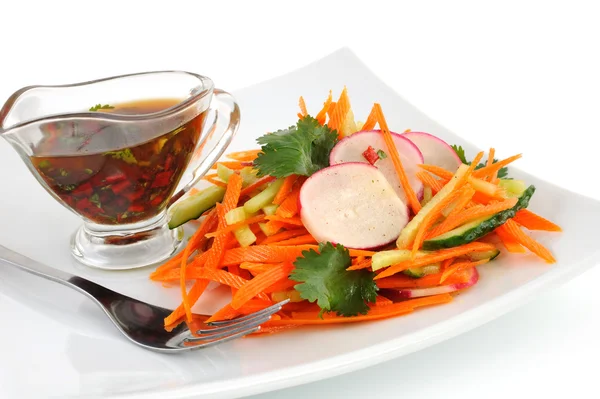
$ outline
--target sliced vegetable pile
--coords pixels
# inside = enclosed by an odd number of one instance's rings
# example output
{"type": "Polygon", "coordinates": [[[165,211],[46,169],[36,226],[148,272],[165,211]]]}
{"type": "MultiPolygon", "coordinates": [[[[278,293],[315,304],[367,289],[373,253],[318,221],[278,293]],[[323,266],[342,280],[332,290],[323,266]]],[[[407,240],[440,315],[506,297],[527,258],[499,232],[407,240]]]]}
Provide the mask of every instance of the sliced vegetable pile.
{"type": "Polygon", "coordinates": [[[330,95],[314,118],[309,116],[301,96],[299,119],[295,126],[264,135],[257,140],[262,148],[227,155],[231,160],[217,163],[205,178],[212,186],[190,194],[171,209],[170,228],[198,219],[199,226],[184,250],[152,273],[152,280],[180,285],[183,302],[165,321],[165,328],[171,329],[182,322],[195,323],[191,309],[212,281],[231,288],[232,301],[212,316],[208,321],[224,320],[255,312],[288,298],[290,302],[261,327],[260,334],[304,325],[341,323],[380,319],[408,313],[419,307],[449,302],[453,293],[474,286],[480,278],[476,268],[498,257],[502,246],[510,253],[531,252],[548,263],[555,262],[553,254],[523,230],[561,231],[560,227],[526,208],[536,189],[522,181],[508,178],[507,165],[520,158],[520,154],[497,161],[493,147],[485,158],[482,151],[469,162],[461,146],[452,146],[428,133],[407,131],[399,134],[390,131],[380,105],[376,103],[364,123],[355,121],[345,87],[336,103],[330,95]]]}

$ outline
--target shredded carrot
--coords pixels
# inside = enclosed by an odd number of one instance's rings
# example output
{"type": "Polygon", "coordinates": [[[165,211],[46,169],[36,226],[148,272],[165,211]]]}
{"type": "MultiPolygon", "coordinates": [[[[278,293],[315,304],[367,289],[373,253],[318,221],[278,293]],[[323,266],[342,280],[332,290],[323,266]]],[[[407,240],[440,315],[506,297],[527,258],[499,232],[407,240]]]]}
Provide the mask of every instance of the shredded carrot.
{"type": "Polygon", "coordinates": [[[307,234],[307,230],[303,228],[298,228],[300,229],[289,230],[278,233],[271,236],[262,241],[261,244],[268,244],[280,242],[286,240],[303,235],[307,234]]]}
{"type": "MultiPolygon", "coordinates": [[[[488,155],[488,159],[486,165],[487,166],[491,166],[493,163],[494,162],[495,150],[494,148],[490,148],[488,155]]],[[[488,181],[493,183],[496,178],[497,174],[497,170],[496,172],[491,173],[487,180],[488,181]]]]}
{"type": "Polygon", "coordinates": [[[231,304],[232,308],[238,309],[251,299],[261,293],[270,286],[282,280],[286,279],[293,268],[292,264],[288,262],[285,262],[262,273],[246,283],[241,287],[233,298],[231,304]]]}
{"type": "MultiPolygon", "coordinates": [[[[522,154],[518,154],[498,162],[492,164],[492,165],[481,168],[474,172],[472,176],[480,178],[496,173],[502,168],[515,161],[522,157],[522,154]]],[[[472,163],[475,164],[475,162],[472,163]]]]}
{"type": "Polygon", "coordinates": [[[461,246],[437,251],[421,257],[418,257],[413,260],[405,261],[391,266],[384,270],[375,277],[375,280],[390,276],[410,268],[419,267],[443,261],[443,260],[467,254],[473,252],[486,251],[495,249],[495,246],[491,244],[478,242],[472,242],[461,246]]]}
{"type": "Polygon", "coordinates": [[[302,117],[308,115],[308,113],[305,102],[304,98],[301,95],[299,98],[299,103],[300,113],[302,117]]]}
{"type": "Polygon", "coordinates": [[[422,164],[417,166],[421,167],[420,168],[437,176],[441,178],[446,180],[450,180],[454,175],[455,174],[441,167],[434,165],[422,164]]]}
{"type": "Polygon", "coordinates": [[[515,198],[510,198],[503,201],[492,203],[488,205],[479,205],[465,209],[451,217],[446,218],[442,223],[437,226],[428,234],[428,238],[436,237],[466,223],[475,219],[491,216],[497,213],[514,207],[519,199],[515,198]]]}
{"type": "Polygon", "coordinates": [[[297,175],[290,175],[285,178],[283,183],[273,200],[272,203],[276,205],[280,205],[290,193],[298,177],[297,175]]]}
{"type": "Polygon", "coordinates": [[[303,224],[300,218],[301,217],[292,217],[290,218],[282,217],[278,215],[269,215],[271,216],[266,216],[266,219],[270,221],[274,221],[296,226],[303,226],[303,224]]]}
{"type": "Polygon", "coordinates": [[[241,269],[248,270],[251,274],[255,276],[256,275],[264,272],[276,266],[278,264],[268,263],[245,262],[242,262],[239,266],[241,269]]]}
{"type": "Polygon", "coordinates": [[[444,283],[450,276],[459,270],[467,269],[481,265],[489,262],[489,259],[484,259],[477,261],[465,261],[453,263],[450,267],[445,270],[440,278],[440,284],[444,283]]]}
{"type": "Polygon", "coordinates": [[[504,225],[502,225],[496,228],[495,232],[504,246],[508,252],[515,253],[525,253],[526,249],[506,231],[504,225]]]}
{"type": "Polygon", "coordinates": [[[254,149],[256,150],[249,150],[229,153],[227,156],[228,158],[233,159],[240,162],[249,162],[254,161],[262,150],[258,149],[254,149]]]}
{"type": "Polygon", "coordinates": [[[368,131],[369,130],[373,130],[377,123],[377,116],[376,107],[374,106],[371,110],[367,118],[367,119],[362,127],[362,130],[368,131]]]}
{"type": "Polygon", "coordinates": [[[318,243],[316,239],[311,235],[310,234],[306,234],[301,236],[296,237],[286,240],[284,240],[270,244],[270,245],[277,246],[289,246],[293,245],[312,244],[316,244],[318,243]]]}
{"type": "Polygon", "coordinates": [[[423,184],[430,187],[433,193],[434,194],[440,191],[447,182],[448,181],[440,180],[435,178],[430,174],[424,171],[419,171],[416,175],[423,184]]]}
{"type": "Polygon", "coordinates": [[[269,176],[268,176],[266,176],[259,179],[255,182],[249,185],[242,190],[241,191],[240,196],[245,196],[251,194],[252,192],[260,187],[273,181],[277,178],[269,176]]]}
{"type": "Polygon", "coordinates": [[[561,232],[562,228],[554,223],[538,215],[527,209],[523,209],[518,211],[513,219],[516,222],[529,230],[538,230],[556,232],[561,232]]]}
{"type": "Polygon", "coordinates": [[[330,89],[329,95],[326,101],[324,102],[323,107],[317,114],[315,118],[318,122],[320,125],[324,125],[326,121],[327,113],[332,102],[332,93],[330,89]]]}
{"type": "Polygon", "coordinates": [[[367,315],[362,315],[351,317],[338,316],[333,313],[326,313],[321,316],[320,311],[308,312],[294,312],[291,319],[283,319],[266,323],[267,326],[276,326],[290,324],[308,325],[331,324],[359,322],[387,318],[411,312],[416,308],[421,307],[451,302],[453,298],[450,294],[442,294],[408,300],[385,306],[376,306],[372,308],[367,315]]]}
{"type": "Polygon", "coordinates": [[[227,304],[216,312],[209,318],[207,319],[205,323],[208,323],[216,321],[221,321],[233,319],[241,314],[238,310],[232,308],[230,304],[227,304]]]}
{"type": "Polygon", "coordinates": [[[203,180],[205,180],[217,186],[222,187],[227,187],[227,183],[224,182],[213,177],[209,177],[208,175],[203,177],[203,180]]]}
{"type": "Polygon", "coordinates": [[[443,216],[442,211],[463,194],[464,190],[456,190],[437,203],[423,219],[418,229],[412,245],[411,258],[414,259],[418,250],[422,245],[425,238],[425,235],[435,222],[443,216]]]}
{"type": "MultiPolygon", "coordinates": [[[[283,228],[287,226],[287,225],[281,222],[275,221],[268,221],[268,222],[261,225],[266,238],[265,239],[276,234],[283,228]]],[[[259,241],[257,238],[257,243],[262,245],[264,240],[259,241]]],[[[296,227],[298,226],[293,226],[296,227]]]]}
{"type": "MultiPolygon", "coordinates": [[[[451,205],[452,208],[448,214],[446,218],[450,218],[461,212],[466,208],[471,208],[470,204],[472,203],[472,199],[476,191],[471,187],[467,186],[466,187],[462,195],[456,200],[454,204],[451,205]]],[[[477,205],[473,203],[473,206],[477,205]]]]}
{"type": "Polygon", "coordinates": [[[292,280],[286,279],[280,281],[265,289],[264,292],[266,294],[275,292],[286,291],[292,289],[295,285],[300,284],[297,282],[292,280]]]}
{"type": "Polygon", "coordinates": [[[415,215],[422,208],[416,195],[409,182],[401,161],[398,152],[384,116],[380,105],[377,102],[374,107],[379,125],[388,150],[388,153],[392,160],[393,164],[409,203],[415,215]]]}
{"type": "Polygon", "coordinates": [[[246,165],[242,162],[236,161],[221,161],[216,163],[210,168],[213,169],[217,169],[217,165],[219,164],[233,170],[239,170],[250,165],[246,165]]]}
{"type": "Polygon", "coordinates": [[[541,244],[535,240],[530,237],[522,231],[518,224],[512,220],[508,220],[504,225],[507,233],[509,234],[520,244],[549,263],[555,263],[556,261],[554,257],[550,251],[541,244]]]}
{"type": "Polygon", "coordinates": [[[331,102],[329,105],[327,112],[327,114],[331,122],[332,115],[336,107],[337,103],[335,102],[331,102]]]}
{"type": "Polygon", "coordinates": [[[333,130],[337,130],[339,139],[345,137],[341,130],[343,126],[346,116],[350,110],[350,104],[349,97],[345,86],[330,117],[330,121],[328,123],[328,127],[333,130]]]}
{"type": "Polygon", "coordinates": [[[247,247],[234,248],[226,251],[222,264],[225,266],[232,264],[239,264],[243,262],[264,262],[269,263],[292,262],[298,257],[302,255],[302,251],[313,249],[318,251],[318,246],[312,245],[286,246],[254,245],[253,246],[247,247]]]}
{"type": "Polygon", "coordinates": [[[392,305],[394,302],[391,300],[383,296],[379,295],[377,295],[376,300],[374,304],[374,306],[385,306],[392,305]]]}
{"type": "MultiPolygon", "coordinates": [[[[416,288],[430,288],[438,286],[442,273],[435,273],[437,274],[432,274],[419,278],[410,277],[403,274],[398,274],[375,281],[377,285],[380,289],[393,289],[416,288]]],[[[471,275],[467,270],[459,270],[446,279],[446,284],[458,284],[466,282],[470,279],[471,275]]]]}
{"type": "Polygon", "coordinates": [[[265,220],[265,215],[257,215],[244,220],[225,227],[221,229],[215,231],[211,233],[207,233],[204,237],[209,238],[216,237],[238,229],[244,226],[254,224],[265,220]]]}
{"type": "Polygon", "coordinates": [[[370,259],[365,259],[361,261],[360,261],[354,265],[351,266],[346,269],[347,270],[349,271],[354,270],[358,270],[365,269],[371,267],[372,263],[372,260],[370,259]]]}
{"type": "Polygon", "coordinates": [[[276,211],[276,215],[285,218],[289,218],[293,217],[298,213],[299,209],[299,198],[301,185],[297,184],[289,195],[285,198],[276,211]]]}

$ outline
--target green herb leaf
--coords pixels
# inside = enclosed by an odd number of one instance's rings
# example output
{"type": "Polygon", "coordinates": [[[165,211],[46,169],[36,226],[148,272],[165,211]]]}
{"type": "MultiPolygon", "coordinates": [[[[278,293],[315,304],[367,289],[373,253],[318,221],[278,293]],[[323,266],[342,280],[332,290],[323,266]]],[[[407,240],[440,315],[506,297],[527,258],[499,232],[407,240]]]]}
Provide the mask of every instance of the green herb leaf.
{"type": "Polygon", "coordinates": [[[42,161],[38,164],[38,167],[44,169],[48,168],[52,166],[50,161],[46,159],[42,161]]]}
{"type": "Polygon", "coordinates": [[[136,164],[137,160],[130,149],[128,148],[127,148],[122,150],[105,152],[104,155],[107,155],[112,157],[112,158],[121,160],[129,164],[136,164]]]}
{"type": "Polygon", "coordinates": [[[380,148],[377,152],[377,156],[378,155],[380,159],[385,159],[387,158],[387,154],[382,150],[380,148]]]}
{"type": "Polygon", "coordinates": [[[268,175],[281,178],[294,174],[305,176],[309,176],[319,170],[329,166],[329,153],[338,140],[336,131],[326,126],[321,126],[312,116],[305,116],[297,122],[296,126],[292,126],[286,129],[267,134],[257,139],[262,151],[254,162],[254,166],[258,171],[259,176],[268,175]]]}
{"type": "Polygon", "coordinates": [[[95,193],[89,198],[90,202],[97,206],[99,208],[101,208],[101,203],[99,197],[100,196],[96,193],[95,193]]]}
{"type": "Polygon", "coordinates": [[[334,245],[328,242],[319,244],[319,252],[312,250],[302,252],[302,257],[297,258],[294,264],[295,268],[291,273],[290,279],[302,283],[294,286],[300,293],[301,297],[312,302],[316,301],[322,312],[329,311],[334,311],[343,316],[354,316],[360,314],[366,314],[369,310],[367,303],[375,301],[378,289],[373,279],[375,274],[366,270],[347,271],[346,268],[351,265],[351,259],[348,250],[340,244],[334,245]]]}
{"type": "MultiPolygon", "coordinates": [[[[454,150],[460,159],[464,164],[471,165],[471,162],[467,161],[464,149],[460,146],[455,145],[451,145],[451,146],[454,150]]],[[[508,167],[504,167],[498,170],[497,177],[499,178],[503,178],[507,179],[508,173],[508,167]]],[[[475,169],[480,169],[486,166],[486,164],[485,163],[481,163],[477,165],[475,169]]],[[[494,163],[498,162],[498,159],[494,159],[493,162],[494,163]]]]}
{"type": "Polygon", "coordinates": [[[107,104],[103,105],[101,104],[97,104],[91,107],[90,107],[89,111],[94,112],[95,112],[101,109],[114,109],[115,107],[107,104]]]}

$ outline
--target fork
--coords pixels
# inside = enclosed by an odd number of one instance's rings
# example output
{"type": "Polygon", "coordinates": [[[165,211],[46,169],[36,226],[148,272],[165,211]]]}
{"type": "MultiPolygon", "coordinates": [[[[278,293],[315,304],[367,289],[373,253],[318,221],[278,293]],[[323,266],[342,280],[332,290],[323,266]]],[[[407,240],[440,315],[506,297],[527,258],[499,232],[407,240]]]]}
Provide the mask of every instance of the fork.
{"type": "MultiPolygon", "coordinates": [[[[170,332],[164,330],[164,319],[173,311],[149,304],[121,294],[88,280],[48,266],[40,263],[0,245],[0,261],[32,274],[69,287],[85,295],[99,306],[122,334],[133,343],[149,350],[165,353],[179,353],[204,348],[233,340],[258,331],[261,325],[267,321],[286,304],[289,300],[282,301],[257,312],[230,320],[213,322],[192,333],[184,322],[170,332]]],[[[204,323],[210,316],[196,314],[194,318],[204,323]]]]}

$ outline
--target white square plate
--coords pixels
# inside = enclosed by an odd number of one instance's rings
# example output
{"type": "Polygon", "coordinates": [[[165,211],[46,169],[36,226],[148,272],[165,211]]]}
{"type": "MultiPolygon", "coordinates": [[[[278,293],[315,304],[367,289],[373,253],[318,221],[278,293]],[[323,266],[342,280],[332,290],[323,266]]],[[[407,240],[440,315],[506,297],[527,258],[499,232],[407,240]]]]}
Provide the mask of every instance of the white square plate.
{"type": "MultiPolygon", "coordinates": [[[[595,228],[600,222],[600,203],[560,188],[511,167],[511,176],[524,179],[538,188],[530,207],[564,227],[563,234],[536,234],[536,238],[551,249],[559,262],[550,266],[529,255],[501,256],[497,261],[480,268],[481,280],[476,286],[460,295],[450,304],[419,310],[407,316],[375,322],[317,329],[305,329],[259,338],[247,338],[203,351],[174,356],[161,355],[140,349],[125,341],[98,309],[83,297],[65,288],[5,267],[0,274],[0,313],[3,319],[0,340],[3,344],[1,363],[8,372],[7,379],[0,384],[0,397],[97,396],[153,398],[231,396],[248,395],[321,379],[365,367],[427,347],[478,326],[520,305],[541,291],[565,282],[597,263],[600,257],[595,240],[595,228]],[[34,367],[36,384],[27,383],[34,367]]],[[[254,139],[267,131],[291,125],[295,119],[298,95],[303,95],[310,109],[318,108],[330,89],[338,91],[347,85],[356,115],[367,115],[373,102],[381,103],[392,131],[408,129],[430,132],[452,143],[462,144],[471,155],[476,149],[420,112],[390,89],[362,64],[350,50],[342,49],[314,63],[281,77],[235,92],[242,110],[242,126],[230,150],[257,148],[254,139]]],[[[0,140],[0,180],[4,189],[0,211],[0,243],[44,263],[93,280],[110,288],[164,307],[175,307],[180,299],[178,288],[167,289],[148,281],[149,270],[109,272],[85,268],[71,259],[68,242],[79,221],[47,195],[6,142],[0,140]]],[[[204,299],[194,310],[210,312],[216,304],[204,299]]]]}

